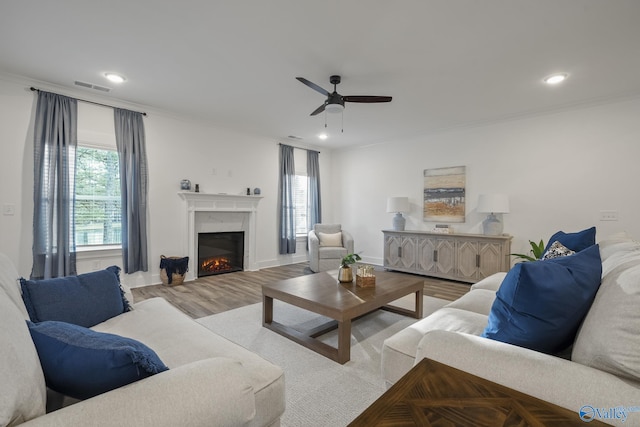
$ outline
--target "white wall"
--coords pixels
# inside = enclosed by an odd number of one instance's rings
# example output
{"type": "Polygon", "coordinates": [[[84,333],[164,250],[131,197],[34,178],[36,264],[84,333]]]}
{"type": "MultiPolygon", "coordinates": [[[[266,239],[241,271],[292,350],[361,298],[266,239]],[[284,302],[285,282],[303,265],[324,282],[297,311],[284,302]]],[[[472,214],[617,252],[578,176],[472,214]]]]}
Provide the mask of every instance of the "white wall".
{"type": "Polygon", "coordinates": [[[382,264],[383,242],[382,229],[390,229],[393,214],[386,213],[386,197],[391,196],[409,196],[412,208],[407,220],[406,229],[431,230],[435,224],[422,221],[423,169],[466,165],[467,214],[465,223],[452,225],[456,231],[482,233],[481,222],[487,215],[475,212],[478,195],[482,193],[507,193],[510,198],[511,212],[504,215],[504,232],[513,235],[512,252],[529,252],[528,240],[547,240],[556,230],[575,231],[596,225],[598,240],[623,229],[636,238],[640,237],[640,194],[636,187],[640,182],[640,100],[634,99],[603,105],[586,107],[420,137],[405,141],[396,141],[369,147],[335,152],[332,164],[334,181],[355,183],[349,186],[335,186],[334,213],[353,234],[356,248],[368,262],[382,264]],[[599,221],[600,210],[619,210],[619,222],[599,221]]]}
{"type": "MultiPolygon", "coordinates": [[[[263,198],[259,205],[257,221],[257,260],[261,267],[279,265],[307,260],[304,244],[295,256],[282,256],[278,254],[277,233],[277,197],[279,150],[278,141],[258,137],[212,126],[206,123],[177,118],[164,113],[146,110],[149,114],[144,120],[149,171],[150,253],[148,274],[139,273],[123,278],[123,282],[135,286],[159,282],[159,255],[176,256],[186,255],[186,208],[178,195],[181,179],[190,179],[193,184],[199,183],[201,192],[245,194],[247,188],[261,187],[263,198]]],[[[3,166],[0,170],[0,208],[8,204],[15,206],[15,215],[0,215],[0,252],[6,253],[15,262],[21,275],[28,276],[31,268],[33,173],[33,127],[34,93],[28,89],[29,83],[0,76],[0,144],[2,148],[3,166]]],[[[325,218],[331,218],[331,180],[330,173],[331,151],[321,149],[320,162],[325,218]]],[[[118,254],[105,253],[79,262],[78,267],[80,272],[115,264],[122,265],[118,254]]],[[[93,123],[99,136],[104,134],[104,114],[113,114],[107,108],[82,108],[85,119],[93,123]]],[[[87,99],[85,92],[70,93],[65,94],[87,99]]]]}
{"type": "MultiPolygon", "coordinates": [[[[510,195],[511,213],[504,215],[505,232],[514,235],[512,252],[528,251],[528,240],[546,239],[557,230],[573,231],[596,225],[599,239],[619,230],[625,230],[637,238],[640,234],[640,199],[635,188],[640,181],[640,100],[634,99],[458,130],[333,153],[325,149],[320,150],[324,222],[339,222],[354,235],[356,248],[368,262],[382,263],[382,229],[390,228],[393,214],[385,213],[387,196],[409,196],[413,208],[407,219],[407,229],[431,229],[435,224],[422,222],[423,169],[463,165],[467,167],[467,216],[465,224],[452,224],[459,232],[481,232],[481,222],[486,215],[475,212],[478,194],[500,192],[510,195]],[[618,210],[619,222],[600,222],[600,210],[618,210]]],[[[150,271],[122,279],[132,285],[158,283],[159,255],[181,255],[186,253],[183,236],[186,212],[177,193],[181,179],[187,178],[200,185],[203,192],[243,193],[247,188],[261,187],[263,197],[259,207],[257,260],[261,268],[306,260],[303,244],[297,256],[280,256],[277,252],[277,218],[278,142],[148,110],[145,120],[150,177],[150,271]]],[[[13,204],[15,215],[0,215],[0,251],[9,255],[24,276],[31,270],[33,159],[32,111],[35,105],[29,84],[0,76],[0,141],[3,165],[0,169],[0,208],[13,204]]],[[[120,263],[118,256],[112,258],[102,255],[79,265],[84,270],[120,263]]],[[[84,91],[74,95],[86,99],[84,91]]]]}

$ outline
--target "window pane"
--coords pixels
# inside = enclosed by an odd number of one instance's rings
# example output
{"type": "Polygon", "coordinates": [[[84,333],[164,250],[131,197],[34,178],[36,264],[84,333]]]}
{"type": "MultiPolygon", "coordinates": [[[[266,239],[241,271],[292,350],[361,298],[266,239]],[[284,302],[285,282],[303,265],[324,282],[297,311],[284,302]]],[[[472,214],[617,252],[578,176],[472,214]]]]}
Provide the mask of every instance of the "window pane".
{"type": "Polygon", "coordinates": [[[308,230],[307,225],[307,176],[303,175],[296,175],[295,180],[294,195],[293,195],[295,207],[295,217],[296,235],[306,235],[308,230]]]}
{"type": "Polygon", "coordinates": [[[121,245],[121,207],[118,156],[116,151],[90,148],[86,147],[78,147],[76,165],[76,199],[75,204],[76,246],[105,245],[121,245]]]}

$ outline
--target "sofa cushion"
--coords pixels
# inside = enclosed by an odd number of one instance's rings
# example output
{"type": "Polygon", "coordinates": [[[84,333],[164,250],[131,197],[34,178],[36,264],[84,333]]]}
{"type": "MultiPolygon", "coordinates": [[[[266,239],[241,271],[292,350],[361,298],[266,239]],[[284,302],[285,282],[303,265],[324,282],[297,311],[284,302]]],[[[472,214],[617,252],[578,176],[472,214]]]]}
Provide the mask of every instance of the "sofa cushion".
{"type": "Polygon", "coordinates": [[[320,246],[331,247],[342,247],[342,232],[334,233],[328,233],[318,232],[319,244],[320,246]]]}
{"type": "Polygon", "coordinates": [[[562,231],[558,231],[550,237],[543,253],[547,252],[555,241],[559,241],[563,245],[572,250],[578,252],[595,244],[596,230],[595,226],[591,228],[572,233],[566,233],[562,231]]]}
{"type": "Polygon", "coordinates": [[[37,324],[27,321],[32,338],[37,350],[47,385],[53,390],[78,399],[86,399],[150,376],[168,369],[154,351],[139,341],[111,334],[97,332],[81,326],[55,321],[44,321],[37,324]]]}
{"type": "Polygon", "coordinates": [[[489,313],[496,295],[496,291],[478,288],[479,289],[473,289],[464,295],[452,302],[444,306],[450,308],[455,308],[488,316],[489,313]]]}
{"type": "MultiPolygon", "coordinates": [[[[318,252],[319,254],[319,259],[340,259],[347,255],[347,249],[342,247],[320,247],[318,252]]],[[[334,268],[339,268],[339,262],[334,268]]]]}
{"type": "Polygon", "coordinates": [[[20,278],[22,289],[22,296],[30,318],[34,322],[52,320],[70,323],[86,327],[90,327],[129,310],[129,304],[120,285],[119,277],[120,267],[112,266],[104,270],[73,276],[33,281],[20,278]]]}
{"type": "Polygon", "coordinates": [[[600,244],[600,248],[601,258],[604,263],[607,260],[611,257],[619,255],[622,253],[633,253],[637,254],[640,253],[640,242],[633,241],[623,242],[610,243],[610,241],[606,241],[605,247],[600,244]]]}
{"type": "Polygon", "coordinates": [[[508,272],[497,272],[485,278],[474,284],[470,288],[471,290],[480,289],[484,289],[496,291],[498,290],[502,282],[506,276],[508,272]]]}
{"type": "Polygon", "coordinates": [[[388,338],[384,342],[381,355],[383,376],[388,385],[396,382],[414,366],[416,354],[419,344],[427,332],[435,330],[444,330],[479,335],[483,330],[487,322],[487,316],[474,312],[446,306],[436,311],[427,317],[409,326],[388,338]]]}
{"type": "Polygon", "coordinates": [[[3,289],[0,289],[0,323],[2,330],[0,334],[0,426],[19,424],[44,414],[46,401],[46,388],[44,378],[36,350],[32,341],[23,315],[3,289]]]}
{"type": "Polygon", "coordinates": [[[611,373],[622,378],[632,379],[636,384],[640,384],[640,336],[638,332],[640,328],[640,254],[637,250],[629,253],[616,253],[603,262],[603,280],[592,305],[584,320],[576,337],[572,354],[572,361],[611,373]]]}
{"type": "Polygon", "coordinates": [[[321,232],[324,233],[337,233],[342,231],[341,226],[341,224],[320,224],[320,223],[314,225],[314,230],[316,234],[321,232]]]}
{"type": "Polygon", "coordinates": [[[496,294],[496,298],[490,312],[487,326],[481,336],[520,346],[547,353],[555,353],[561,351],[572,343],[579,326],[590,307],[600,284],[602,268],[598,246],[594,245],[571,256],[542,261],[518,263],[510,270],[496,294]]]}
{"type": "Polygon", "coordinates": [[[28,314],[21,295],[19,279],[20,276],[17,271],[12,261],[4,254],[0,252],[0,289],[4,290],[9,299],[13,302],[20,311],[25,319],[29,318],[28,314]]]}
{"type": "Polygon", "coordinates": [[[126,336],[142,341],[154,350],[166,365],[172,368],[188,364],[195,361],[216,357],[224,357],[236,360],[242,364],[254,390],[257,415],[251,425],[270,425],[284,412],[284,374],[281,368],[267,361],[258,355],[212,332],[161,298],[150,298],[135,304],[135,309],[127,313],[110,319],[92,328],[94,330],[126,336]]]}

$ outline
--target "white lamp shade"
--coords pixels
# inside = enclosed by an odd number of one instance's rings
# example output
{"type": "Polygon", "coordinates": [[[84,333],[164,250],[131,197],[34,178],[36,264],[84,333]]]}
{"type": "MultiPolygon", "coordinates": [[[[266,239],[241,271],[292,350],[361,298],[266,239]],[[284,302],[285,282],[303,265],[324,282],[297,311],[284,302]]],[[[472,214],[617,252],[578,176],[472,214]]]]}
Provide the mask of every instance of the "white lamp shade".
{"type": "Polygon", "coordinates": [[[327,104],[325,107],[325,111],[328,113],[340,113],[344,110],[344,106],[340,104],[337,104],[333,103],[335,104],[327,104]]]}
{"type": "Polygon", "coordinates": [[[478,199],[477,212],[482,213],[509,213],[509,200],[507,195],[503,194],[481,194],[478,199]]]}
{"type": "Polygon", "coordinates": [[[387,200],[387,212],[409,212],[409,202],[408,197],[389,197],[387,200]]]}

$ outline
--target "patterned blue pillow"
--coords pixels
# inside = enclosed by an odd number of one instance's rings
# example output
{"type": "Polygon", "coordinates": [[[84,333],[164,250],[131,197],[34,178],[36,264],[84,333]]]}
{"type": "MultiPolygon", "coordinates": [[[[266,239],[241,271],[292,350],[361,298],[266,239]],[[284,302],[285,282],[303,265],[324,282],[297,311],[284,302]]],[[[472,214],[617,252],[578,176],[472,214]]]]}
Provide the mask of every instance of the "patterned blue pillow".
{"type": "Polygon", "coordinates": [[[54,321],[47,321],[36,324],[27,321],[28,326],[40,360],[47,386],[56,391],[78,399],[86,399],[164,371],[168,369],[154,351],[139,341],[111,334],[97,332],[80,326],[54,321]]]}
{"type": "Polygon", "coordinates": [[[555,241],[543,255],[540,260],[545,260],[552,259],[565,256],[570,256],[576,253],[572,250],[563,245],[559,241],[555,241]]]}
{"type": "Polygon", "coordinates": [[[543,253],[547,252],[555,241],[559,241],[564,246],[576,252],[578,252],[595,244],[596,230],[595,227],[572,233],[566,233],[560,230],[550,237],[543,253]]]}
{"type": "Polygon", "coordinates": [[[497,293],[489,315],[488,324],[481,336],[546,353],[555,354],[570,345],[574,339],[580,324],[590,308],[601,281],[602,267],[598,245],[594,245],[573,255],[541,261],[518,263],[508,272],[497,293]]]}
{"type": "Polygon", "coordinates": [[[130,310],[130,306],[120,285],[119,275],[120,267],[112,266],[104,270],[73,276],[41,280],[28,280],[21,278],[22,297],[31,321],[38,322],[52,320],[70,323],[86,327],[90,327],[130,310]]]}

